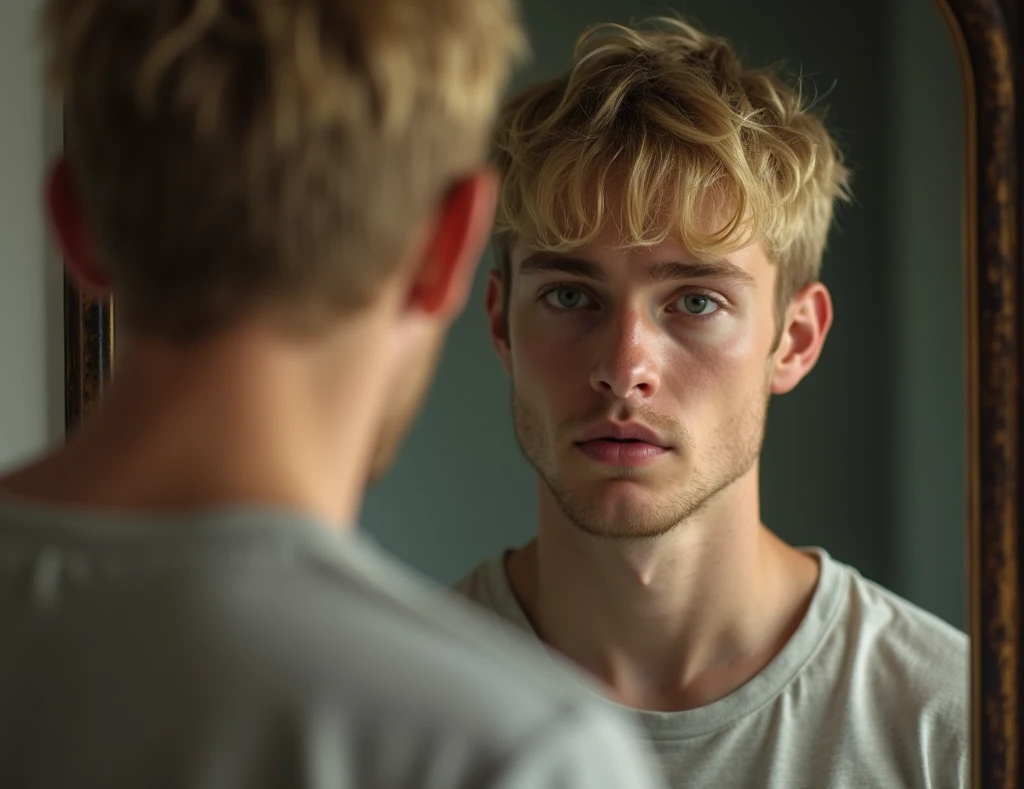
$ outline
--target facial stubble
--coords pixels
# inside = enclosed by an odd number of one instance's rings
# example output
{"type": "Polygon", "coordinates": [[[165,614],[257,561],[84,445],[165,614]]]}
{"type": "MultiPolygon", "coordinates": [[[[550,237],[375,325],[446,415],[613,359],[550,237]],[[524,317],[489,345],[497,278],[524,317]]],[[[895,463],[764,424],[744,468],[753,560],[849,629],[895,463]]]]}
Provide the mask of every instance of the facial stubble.
{"type": "Polygon", "coordinates": [[[606,405],[563,421],[548,438],[537,411],[520,395],[513,375],[512,388],[513,418],[517,440],[524,456],[541,477],[568,521],[587,534],[610,539],[653,539],[682,526],[701,512],[725,490],[749,472],[759,457],[764,439],[768,405],[770,398],[767,377],[760,391],[751,394],[735,413],[718,425],[703,448],[697,445],[692,434],[681,422],[670,420],[647,409],[630,409],[625,418],[633,418],[673,439],[673,451],[689,461],[677,484],[666,489],[667,482],[641,495],[647,499],[637,506],[636,496],[613,497],[611,506],[603,500],[608,485],[626,482],[641,487],[645,485],[645,470],[608,467],[604,477],[596,477],[584,484],[570,485],[558,471],[555,451],[574,430],[609,416],[611,409],[606,405]]]}

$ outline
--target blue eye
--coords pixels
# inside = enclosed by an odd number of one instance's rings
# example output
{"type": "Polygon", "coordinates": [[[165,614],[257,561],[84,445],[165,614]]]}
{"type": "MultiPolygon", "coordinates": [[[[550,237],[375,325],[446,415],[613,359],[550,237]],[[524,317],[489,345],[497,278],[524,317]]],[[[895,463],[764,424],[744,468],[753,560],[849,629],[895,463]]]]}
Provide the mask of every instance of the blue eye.
{"type": "Polygon", "coordinates": [[[676,303],[681,306],[682,311],[695,316],[701,316],[713,314],[721,307],[713,298],[705,294],[697,293],[691,293],[683,296],[676,303]]]}
{"type": "Polygon", "coordinates": [[[590,306],[591,301],[589,297],[580,289],[568,286],[558,286],[545,293],[543,298],[549,305],[557,309],[564,310],[573,310],[583,308],[590,306]]]}

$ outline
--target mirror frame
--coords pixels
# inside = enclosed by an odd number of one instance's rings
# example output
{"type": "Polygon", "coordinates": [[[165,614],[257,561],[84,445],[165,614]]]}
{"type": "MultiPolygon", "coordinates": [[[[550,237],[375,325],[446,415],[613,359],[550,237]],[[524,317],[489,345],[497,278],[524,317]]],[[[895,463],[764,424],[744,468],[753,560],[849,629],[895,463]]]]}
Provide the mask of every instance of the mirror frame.
{"type": "Polygon", "coordinates": [[[1022,121],[1016,63],[1021,31],[1017,0],[935,0],[951,31],[964,82],[966,160],[964,214],[964,247],[968,508],[968,631],[971,637],[971,732],[972,786],[978,789],[1019,787],[1022,778],[1019,758],[1022,732],[1020,599],[1021,595],[1020,490],[1022,431],[1020,408],[1021,354],[1021,248],[1022,215],[1019,192],[1018,123],[1022,121]]]}
{"type": "MultiPolygon", "coordinates": [[[[1022,208],[1019,196],[1018,123],[1024,124],[1015,65],[1022,31],[1018,0],[932,0],[948,23],[960,65],[965,95],[965,155],[964,246],[968,507],[967,517],[968,631],[971,637],[971,756],[973,789],[1014,789],[1021,784],[1022,706],[1021,692],[1021,547],[1019,543],[1022,427],[1020,408],[1020,384],[1024,363],[1021,353],[1021,254],[1022,208]]],[[[114,354],[114,305],[78,293],[64,280],[65,428],[70,432],[97,402],[112,366],[114,354]]]]}

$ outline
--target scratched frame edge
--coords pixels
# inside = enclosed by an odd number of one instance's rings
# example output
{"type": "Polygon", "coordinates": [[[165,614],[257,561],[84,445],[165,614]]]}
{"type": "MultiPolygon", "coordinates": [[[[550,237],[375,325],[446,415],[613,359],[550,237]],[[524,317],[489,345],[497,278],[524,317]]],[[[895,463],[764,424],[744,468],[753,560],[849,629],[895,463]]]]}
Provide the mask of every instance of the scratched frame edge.
{"type": "Polygon", "coordinates": [[[65,433],[70,434],[97,403],[108,376],[113,358],[114,338],[113,306],[111,301],[80,293],[65,273],[64,286],[64,342],[65,364],[64,399],[65,433]]]}
{"type": "MultiPolygon", "coordinates": [[[[964,232],[968,505],[967,521],[968,627],[971,637],[971,760],[973,789],[1014,789],[1020,785],[1021,720],[1020,679],[1021,674],[1019,508],[1021,430],[1019,395],[1021,372],[1019,296],[1020,292],[1019,205],[1015,105],[1019,99],[1013,66],[1013,36],[998,0],[932,0],[946,20],[956,48],[964,82],[966,149],[964,232]]],[[[111,369],[114,355],[114,309],[110,301],[79,293],[66,277],[64,286],[65,426],[69,434],[97,403],[111,369]]]]}

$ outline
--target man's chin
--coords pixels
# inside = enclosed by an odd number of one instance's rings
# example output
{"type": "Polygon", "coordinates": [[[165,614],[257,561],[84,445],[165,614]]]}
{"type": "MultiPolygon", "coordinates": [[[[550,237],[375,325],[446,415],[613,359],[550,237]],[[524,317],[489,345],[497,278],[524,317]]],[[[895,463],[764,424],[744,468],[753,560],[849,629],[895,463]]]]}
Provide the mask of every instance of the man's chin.
{"type": "Polygon", "coordinates": [[[649,513],[621,513],[619,518],[605,514],[574,518],[573,522],[576,527],[590,536],[611,540],[647,540],[659,537],[670,531],[679,523],[675,520],[661,520],[651,518],[649,513]]]}
{"type": "Polygon", "coordinates": [[[589,465],[589,467],[578,467],[571,470],[564,478],[572,480],[573,485],[582,491],[588,489],[597,493],[603,491],[638,491],[647,496],[657,495],[677,486],[685,479],[685,470],[649,467],[635,467],[599,466],[589,465]]]}
{"type": "Polygon", "coordinates": [[[613,538],[628,538],[657,536],[671,529],[679,520],[672,507],[662,503],[641,485],[633,484],[628,480],[604,480],[598,483],[563,491],[558,497],[560,506],[567,518],[583,531],[591,535],[613,538]]]}

